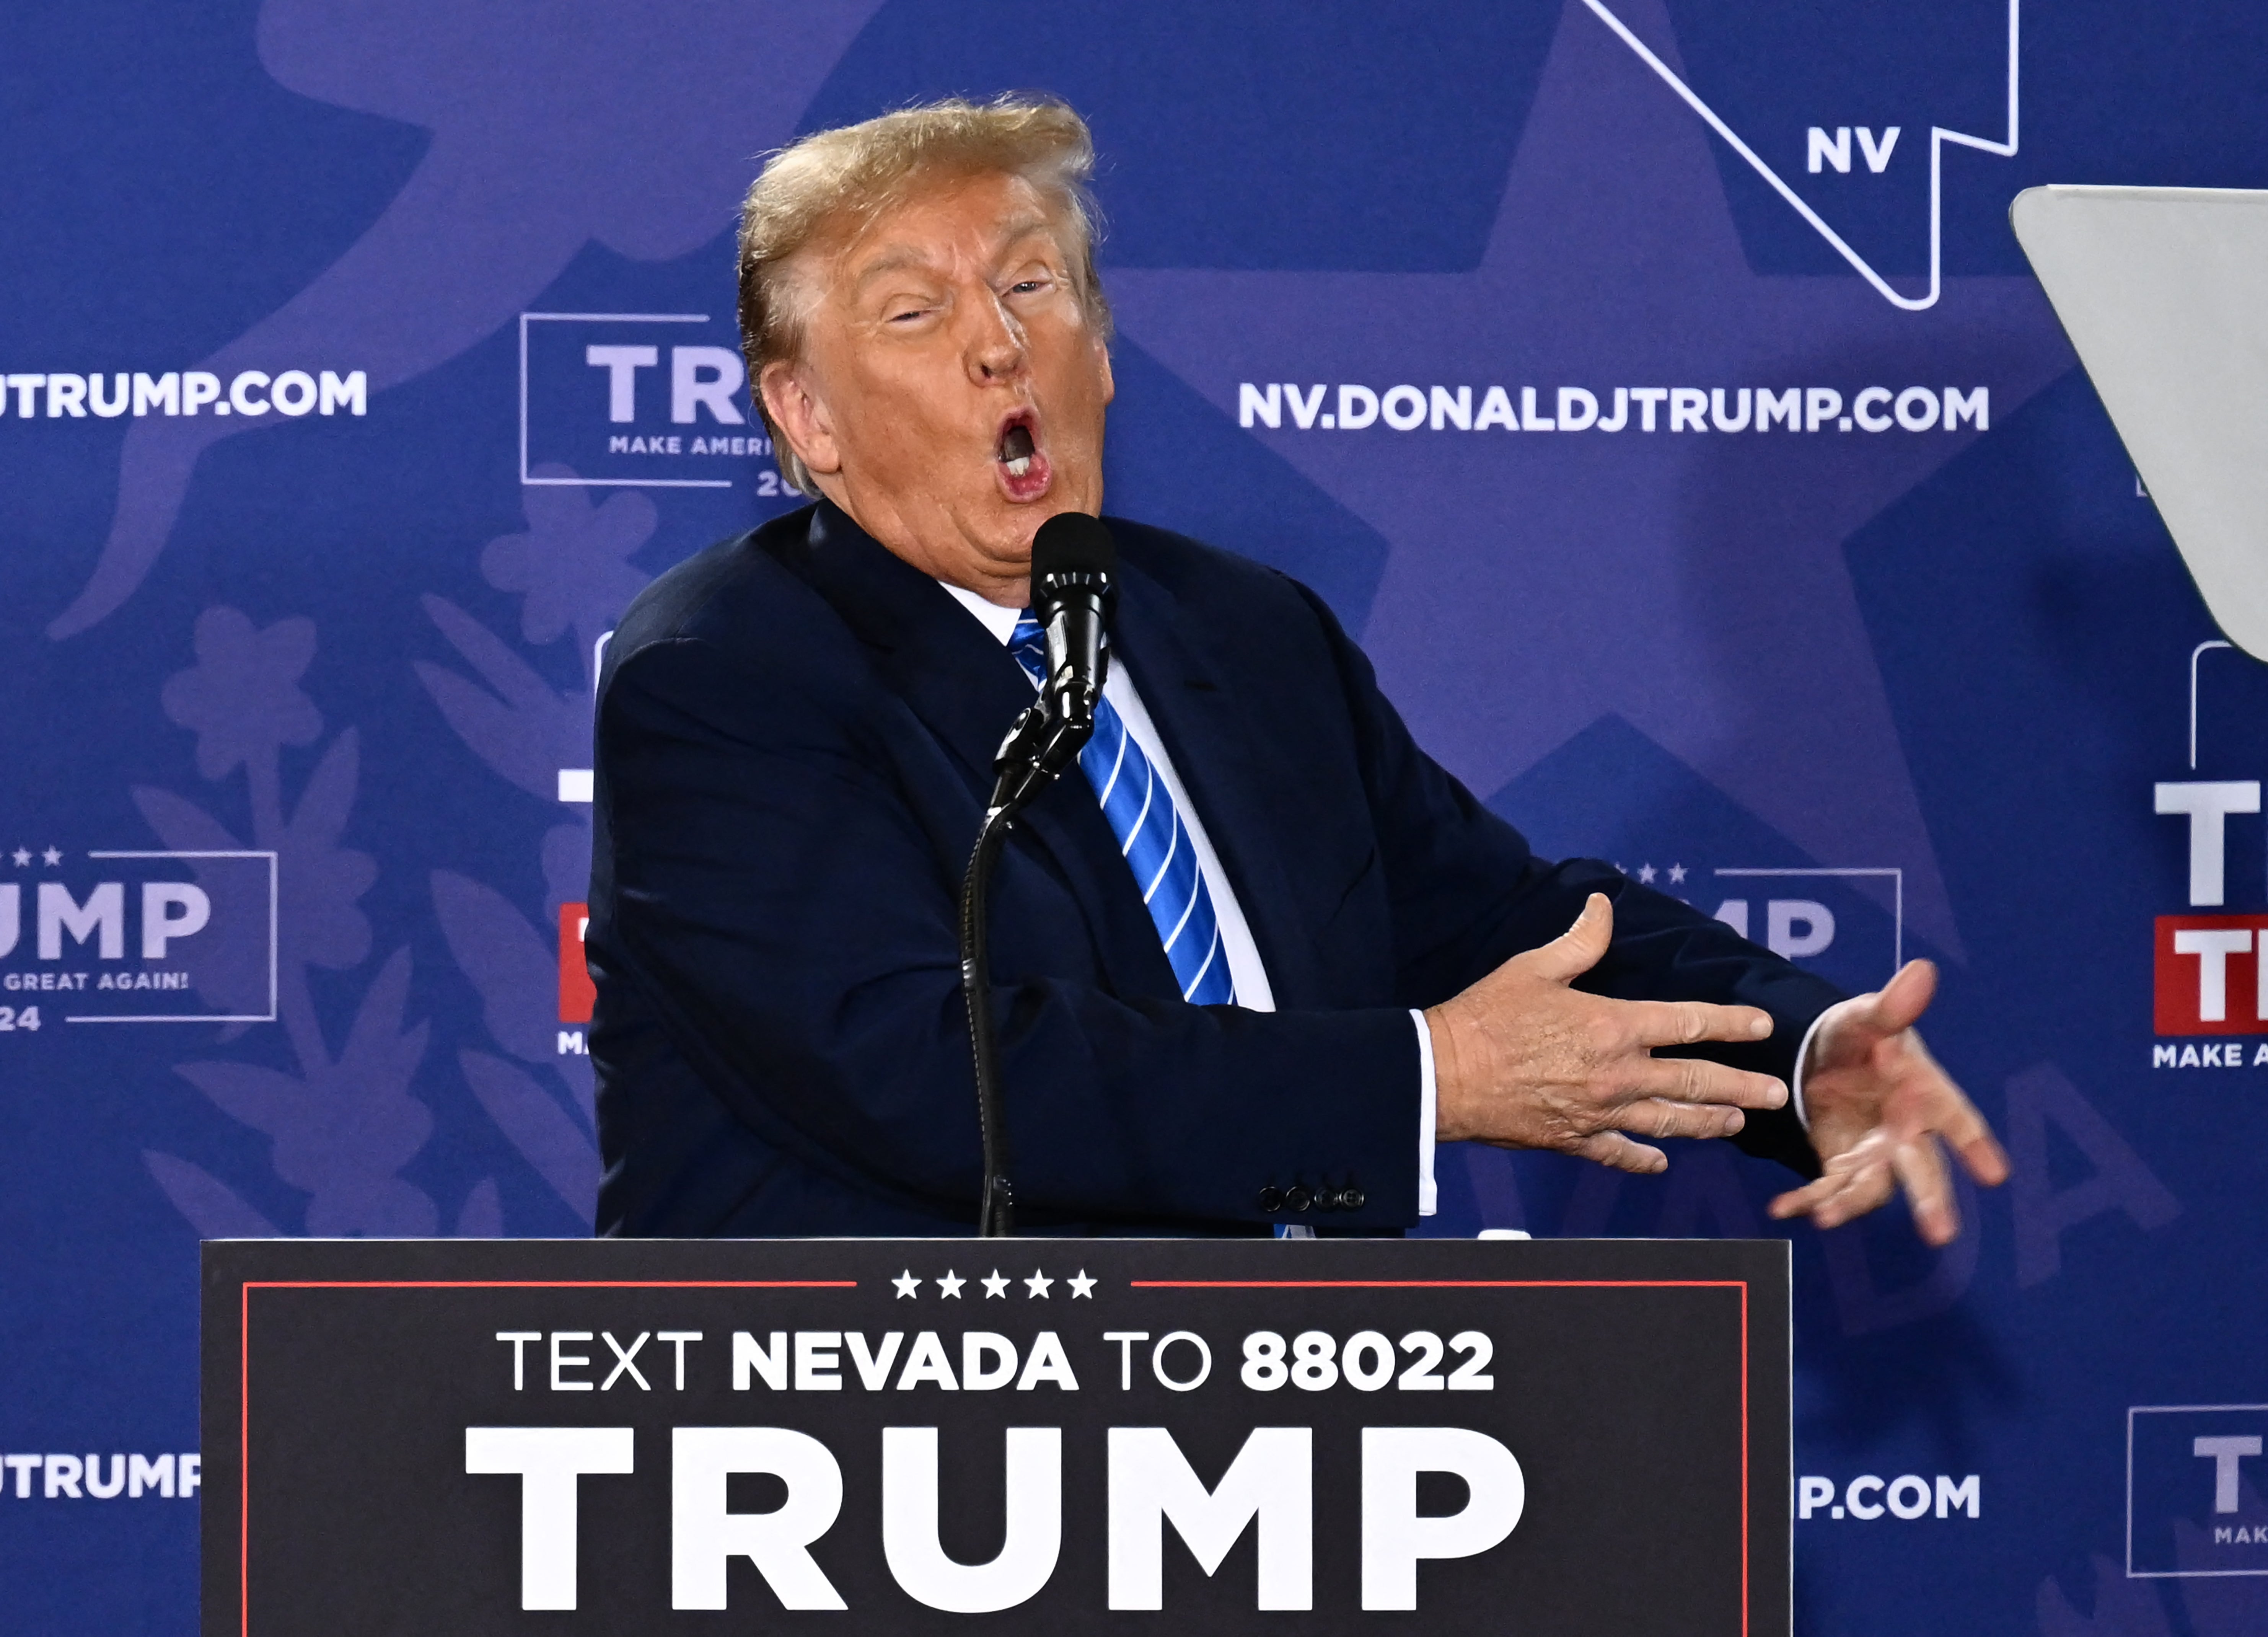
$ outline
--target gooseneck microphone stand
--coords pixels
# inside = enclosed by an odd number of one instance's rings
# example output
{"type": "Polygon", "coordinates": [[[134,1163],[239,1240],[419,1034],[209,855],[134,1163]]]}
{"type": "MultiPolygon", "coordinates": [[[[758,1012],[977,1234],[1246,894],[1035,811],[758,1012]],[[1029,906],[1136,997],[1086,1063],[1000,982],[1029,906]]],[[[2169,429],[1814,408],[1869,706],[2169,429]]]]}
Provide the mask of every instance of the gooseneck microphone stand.
{"type": "Polygon", "coordinates": [[[991,875],[1015,816],[1076,759],[1092,735],[1108,663],[1101,642],[1111,600],[1116,548],[1099,520],[1068,512],[1042,525],[1034,549],[1033,590],[1035,616],[1045,623],[1049,675],[1039,701],[1016,719],[994,758],[997,781],[965,873],[961,904],[960,950],[977,1096],[983,1172],[979,1206],[979,1234],[988,1237],[1009,1236],[1013,1231],[1013,1198],[990,1000],[987,925],[991,875]]]}
{"type": "Polygon", "coordinates": [[[983,1236],[1008,1236],[1012,1233],[1013,1192],[1007,1173],[1006,1143],[990,998],[988,932],[990,886],[994,866],[1017,814],[1076,757],[1094,731],[1091,708],[1081,720],[1065,719],[1043,703],[1030,707],[1012,728],[995,760],[998,778],[967,868],[961,896],[961,974],[975,1066],[983,1165],[978,1232],[983,1236]]]}

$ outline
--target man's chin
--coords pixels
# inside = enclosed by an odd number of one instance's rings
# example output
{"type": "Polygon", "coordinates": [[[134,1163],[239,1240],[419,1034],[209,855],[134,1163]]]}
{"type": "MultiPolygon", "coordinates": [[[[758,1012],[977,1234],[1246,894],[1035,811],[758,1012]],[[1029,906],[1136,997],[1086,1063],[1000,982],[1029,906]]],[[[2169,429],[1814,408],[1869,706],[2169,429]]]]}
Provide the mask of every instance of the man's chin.
{"type": "Polygon", "coordinates": [[[844,508],[887,548],[925,573],[990,596],[1027,576],[1033,542],[1039,527],[1053,515],[1067,511],[1096,512],[1101,490],[1090,474],[1067,473],[1059,468],[1051,471],[1046,487],[1028,500],[1012,498],[997,480],[987,488],[968,490],[946,499],[921,504],[906,495],[895,505],[860,505],[857,497],[844,508]]]}

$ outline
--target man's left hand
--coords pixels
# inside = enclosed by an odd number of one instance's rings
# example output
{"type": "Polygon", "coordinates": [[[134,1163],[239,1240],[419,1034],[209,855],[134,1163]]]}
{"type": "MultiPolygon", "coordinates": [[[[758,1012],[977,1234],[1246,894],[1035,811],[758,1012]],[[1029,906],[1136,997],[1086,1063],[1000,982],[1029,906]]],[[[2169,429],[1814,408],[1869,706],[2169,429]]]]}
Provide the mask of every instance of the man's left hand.
{"type": "Polygon", "coordinates": [[[1770,1212],[1776,1220],[1808,1215],[1820,1229],[1840,1226],[1881,1206],[1902,1185],[1920,1236],[1933,1246],[1949,1244],[1960,1233],[1959,1210],[1939,1139],[1951,1146],[1972,1176],[1989,1187],[2007,1180],[2009,1162],[1985,1121],[1927,1051],[1913,1026],[1933,996],[1938,977],[1933,962],[1919,959],[1907,963],[1881,991],[1842,1001],[1822,1014],[1800,1082],[1810,1139],[1824,1166],[1822,1177],[1773,1201],[1770,1212]]]}

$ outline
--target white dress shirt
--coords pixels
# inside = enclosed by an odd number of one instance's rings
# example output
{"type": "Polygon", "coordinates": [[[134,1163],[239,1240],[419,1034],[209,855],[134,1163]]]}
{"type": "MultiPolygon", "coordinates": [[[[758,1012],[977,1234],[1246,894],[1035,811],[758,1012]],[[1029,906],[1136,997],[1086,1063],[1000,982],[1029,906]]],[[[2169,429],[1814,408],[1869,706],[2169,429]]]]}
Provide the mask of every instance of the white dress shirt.
{"type": "MultiPolygon", "coordinates": [[[[1263,1012],[1276,1009],[1266,970],[1233,889],[1208,837],[1204,822],[1178,775],[1125,664],[1115,655],[1106,672],[1104,697],[1116,709],[1131,738],[1146,756],[1173,799],[1211,898],[1223,954],[1227,962],[1238,1007],[1263,1012]]],[[[1436,1082],[1429,1028],[1420,1010],[1410,1012],[1416,1030],[1420,1076],[1420,1116],[1418,1137],[1418,1191],[1419,1214],[1433,1215],[1438,1202],[1434,1171],[1436,1082]]],[[[1010,641],[1023,611],[998,606],[966,589],[939,581],[1004,646],[1010,641]]]]}

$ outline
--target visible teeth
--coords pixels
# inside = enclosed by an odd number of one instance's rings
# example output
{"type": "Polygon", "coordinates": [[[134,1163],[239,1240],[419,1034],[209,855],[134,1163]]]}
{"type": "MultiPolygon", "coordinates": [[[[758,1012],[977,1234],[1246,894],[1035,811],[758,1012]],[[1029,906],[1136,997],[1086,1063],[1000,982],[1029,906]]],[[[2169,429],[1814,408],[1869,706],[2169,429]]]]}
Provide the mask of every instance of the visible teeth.
{"type": "Polygon", "coordinates": [[[1031,465],[1031,456],[1023,455],[1005,461],[1006,471],[1012,476],[1020,478],[1027,475],[1031,465]]]}
{"type": "Polygon", "coordinates": [[[1035,448],[1034,440],[1027,426],[1020,424],[1010,428],[1001,440],[1001,458],[1006,461],[1027,461],[1035,448]]]}

